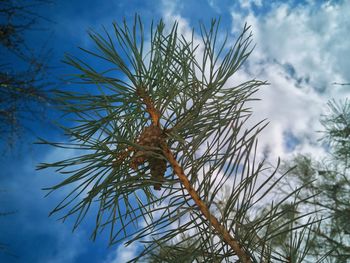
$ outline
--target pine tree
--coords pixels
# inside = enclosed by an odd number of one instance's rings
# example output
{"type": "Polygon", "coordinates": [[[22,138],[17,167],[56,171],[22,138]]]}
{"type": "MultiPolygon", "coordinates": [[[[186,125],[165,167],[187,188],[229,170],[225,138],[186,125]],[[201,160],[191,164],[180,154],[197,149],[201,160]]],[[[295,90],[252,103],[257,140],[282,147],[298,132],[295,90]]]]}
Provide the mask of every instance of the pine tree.
{"type": "Polygon", "coordinates": [[[328,156],[317,162],[314,156],[300,154],[290,161],[285,164],[286,169],[290,169],[291,166],[297,167],[287,176],[300,185],[306,185],[305,189],[315,197],[311,199],[303,206],[302,210],[316,210],[318,217],[323,219],[319,227],[312,230],[316,235],[315,240],[310,243],[310,252],[316,259],[328,254],[327,262],[337,262],[335,263],[348,262],[350,259],[350,228],[349,224],[350,212],[350,179],[349,175],[350,161],[350,104],[348,100],[337,102],[333,100],[328,103],[329,113],[322,116],[321,121],[324,128],[322,142],[328,149],[328,156]]]}
{"type": "Polygon", "coordinates": [[[66,62],[79,71],[75,76],[84,87],[76,91],[56,93],[62,108],[71,119],[75,120],[75,126],[63,127],[70,142],[49,142],[43,139],[42,143],[82,152],[74,158],[40,165],[38,169],[53,168],[68,177],[60,183],[48,189],[50,193],[64,187],[73,189],[51,213],[64,213],[62,219],[75,216],[74,229],[91,213],[96,213],[96,225],[91,238],[104,230],[109,232],[110,244],[139,242],[144,247],[133,261],[174,262],[302,262],[307,246],[300,248],[292,237],[284,250],[273,246],[281,235],[291,233],[297,238],[310,228],[313,222],[308,214],[285,220],[280,220],[288,211],[285,206],[298,206],[301,201],[296,198],[303,186],[283,196],[274,196],[273,191],[284,176],[256,158],[258,133],[267,125],[263,120],[249,128],[247,123],[252,113],[247,103],[257,100],[252,96],[265,82],[253,79],[237,85],[230,85],[230,81],[252,52],[252,35],[248,26],[244,27],[235,44],[231,47],[228,36],[223,39],[219,37],[219,21],[213,20],[208,28],[200,24],[200,38],[193,32],[190,38],[179,34],[177,22],[170,29],[161,21],[150,29],[150,36],[146,34],[140,18],[136,16],[133,24],[130,28],[127,23],[113,24],[113,33],[102,34],[91,32],[90,36],[96,45],[96,50],[83,50],[89,54],[100,59],[106,69],[96,69],[80,59],[67,55],[66,62]]]}

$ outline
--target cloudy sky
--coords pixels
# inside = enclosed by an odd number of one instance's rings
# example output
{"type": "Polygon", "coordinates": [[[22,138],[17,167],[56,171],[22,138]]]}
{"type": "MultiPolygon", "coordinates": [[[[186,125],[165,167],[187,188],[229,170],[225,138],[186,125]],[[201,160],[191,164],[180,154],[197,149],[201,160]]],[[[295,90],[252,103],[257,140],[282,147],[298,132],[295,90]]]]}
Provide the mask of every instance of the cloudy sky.
{"type": "MultiPolygon", "coordinates": [[[[296,153],[310,153],[316,156],[322,156],[325,150],[321,147],[318,139],[322,136],[318,131],[322,130],[319,120],[321,114],[327,113],[326,103],[331,99],[339,100],[350,96],[350,86],[335,85],[334,83],[350,83],[350,77],[350,15],[350,1],[316,1],[310,0],[298,1],[230,0],[145,1],[137,0],[113,0],[98,1],[87,0],[83,1],[57,1],[53,4],[39,7],[37,12],[50,19],[48,30],[32,32],[27,37],[30,45],[35,48],[45,44],[52,49],[51,63],[54,68],[53,73],[57,75],[70,73],[70,69],[60,62],[65,52],[83,57],[77,47],[92,48],[92,43],[87,34],[87,29],[101,30],[103,25],[108,29],[113,21],[121,22],[124,17],[131,22],[135,13],[139,13],[146,25],[161,18],[169,25],[178,20],[181,31],[185,34],[193,28],[198,28],[198,22],[209,23],[210,19],[220,17],[222,33],[229,33],[232,39],[238,35],[246,22],[251,27],[255,49],[244,68],[237,74],[236,81],[252,78],[266,80],[271,84],[261,89],[255,96],[262,100],[252,105],[254,112],[252,123],[267,118],[270,124],[259,137],[260,153],[267,154],[272,163],[277,157],[287,158],[296,153]]],[[[33,138],[29,136],[22,141],[16,153],[8,153],[2,156],[0,179],[1,190],[0,197],[1,210],[17,212],[15,214],[0,218],[0,242],[9,244],[11,250],[16,256],[0,253],[0,262],[126,262],[137,250],[136,244],[125,248],[122,244],[107,248],[107,236],[99,236],[95,242],[89,240],[94,223],[94,218],[88,218],[73,234],[71,221],[63,223],[56,217],[48,217],[48,213],[65,194],[63,191],[44,198],[45,193],[42,188],[52,185],[60,179],[53,171],[35,172],[35,166],[40,162],[51,161],[70,157],[73,153],[48,147],[31,145],[33,138]]],[[[51,140],[62,139],[61,135],[55,131],[40,129],[37,133],[51,140]]]]}

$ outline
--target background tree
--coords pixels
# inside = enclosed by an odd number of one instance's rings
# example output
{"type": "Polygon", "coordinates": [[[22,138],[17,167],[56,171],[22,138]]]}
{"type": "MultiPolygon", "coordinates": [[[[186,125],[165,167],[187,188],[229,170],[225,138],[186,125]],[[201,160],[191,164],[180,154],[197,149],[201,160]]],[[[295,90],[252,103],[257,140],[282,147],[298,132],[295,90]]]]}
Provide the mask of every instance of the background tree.
{"type": "Polygon", "coordinates": [[[324,219],[318,228],[314,230],[317,237],[309,248],[311,252],[316,258],[329,253],[328,262],[348,262],[350,259],[350,228],[349,224],[350,212],[350,180],[349,176],[350,158],[350,104],[348,100],[337,102],[333,100],[329,102],[329,113],[321,118],[321,122],[324,128],[322,142],[328,146],[328,156],[321,161],[316,161],[314,157],[303,155],[298,155],[292,160],[286,164],[287,169],[293,166],[297,167],[289,175],[290,180],[300,185],[307,185],[306,188],[310,194],[315,194],[315,197],[309,200],[303,209],[312,210],[317,210],[317,216],[324,219]]]}
{"type": "MultiPolygon", "coordinates": [[[[39,29],[40,22],[48,20],[34,11],[39,5],[50,4],[48,0],[19,1],[11,0],[0,0],[0,55],[1,59],[0,64],[0,124],[1,148],[8,146],[12,146],[16,140],[23,131],[30,131],[28,123],[33,122],[37,123],[40,120],[44,120],[44,110],[50,101],[48,89],[51,84],[47,80],[48,69],[47,64],[49,53],[43,44],[42,50],[35,50],[28,45],[25,35],[32,30],[39,29]]],[[[0,252],[6,253],[16,258],[15,251],[11,251],[10,246],[6,241],[0,241],[0,252]]],[[[12,211],[5,211],[0,208],[0,220],[5,216],[10,216],[16,212],[12,211]]],[[[3,201],[6,197],[0,189],[0,200],[3,201]]]]}
{"type": "Polygon", "coordinates": [[[34,11],[38,5],[47,4],[51,2],[46,0],[24,1],[0,0],[0,51],[1,55],[0,70],[0,133],[3,138],[7,138],[7,142],[11,145],[22,131],[29,131],[29,125],[26,125],[31,121],[44,120],[44,109],[50,101],[48,89],[51,85],[48,80],[48,67],[47,65],[49,52],[43,44],[41,50],[36,50],[28,45],[25,35],[32,30],[42,30],[38,26],[41,21],[49,21],[34,11]]]}
{"type": "Polygon", "coordinates": [[[179,34],[177,22],[169,29],[160,21],[155,28],[151,25],[149,42],[145,41],[144,26],[136,16],[131,28],[126,23],[113,25],[113,34],[102,35],[91,31],[90,36],[97,46],[96,50],[84,50],[89,54],[102,60],[104,68],[95,69],[80,59],[67,55],[66,62],[79,70],[75,75],[85,87],[75,91],[57,93],[62,108],[70,118],[76,121],[76,126],[63,128],[69,138],[68,142],[52,143],[42,139],[42,143],[75,150],[82,153],[74,158],[46,164],[40,164],[39,168],[53,168],[69,177],[48,190],[54,191],[68,186],[72,191],[51,213],[64,212],[63,219],[75,216],[75,229],[89,212],[96,213],[96,226],[92,235],[93,240],[100,231],[109,230],[110,245],[126,239],[126,245],[139,240],[143,246],[139,255],[133,261],[143,260],[167,262],[272,262],[303,262],[303,250],[299,249],[294,239],[285,244],[286,250],[274,249],[273,242],[287,231],[297,236],[307,230],[312,223],[305,214],[283,222],[279,219],[288,212],[287,205],[297,206],[300,201],[296,198],[303,186],[283,196],[274,197],[271,203],[271,192],[283,176],[272,170],[262,161],[256,160],[257,135],[267,125],[262,121],[249,128],[247,122],[252,113],[246,103],[255,100],[252,96],[265,82],[252,80],[233,86],[229,82],[252,51],[249,27],[245,26],[234,46],[227,47],[228,38],[218,38],[218,22],[214,20],[209,27],[200,26],[200,38],[194,34],[189,38],[179,34]],[[226,193],[224,203],[217,199],[225,189],[226,193]],[[285,226],[303,220],[307,221],[286,229],[285,226]],[[273,178],[278,178],[276,183],[269,185],[273,178]],[[268,208],[262,204],[272,204],[268,208]]]}

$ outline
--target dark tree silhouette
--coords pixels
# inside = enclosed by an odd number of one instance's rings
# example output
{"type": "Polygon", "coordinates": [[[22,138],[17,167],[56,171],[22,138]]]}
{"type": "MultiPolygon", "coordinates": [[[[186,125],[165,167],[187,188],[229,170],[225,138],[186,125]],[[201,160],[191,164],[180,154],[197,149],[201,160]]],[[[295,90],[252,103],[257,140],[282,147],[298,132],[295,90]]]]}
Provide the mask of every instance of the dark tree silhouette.
{"type": "Polygon", "coordinates": [[[0,0],[0,51],[1,55],[0,70],[0,136],[11,145],[22,132],[29,130],[29,121],[36,121],[43,119],[44,109],[50,101],[48,89],[51,84],[48,80],[48,63],[49,51],[44,46],[35,50],[27,40],[25,34],[32,30],[43,30],[38,26],[43,22],[49,21],[35,12],[36,8],[40,5],[52,3],[49,1],[26,1],[0,0]]]}

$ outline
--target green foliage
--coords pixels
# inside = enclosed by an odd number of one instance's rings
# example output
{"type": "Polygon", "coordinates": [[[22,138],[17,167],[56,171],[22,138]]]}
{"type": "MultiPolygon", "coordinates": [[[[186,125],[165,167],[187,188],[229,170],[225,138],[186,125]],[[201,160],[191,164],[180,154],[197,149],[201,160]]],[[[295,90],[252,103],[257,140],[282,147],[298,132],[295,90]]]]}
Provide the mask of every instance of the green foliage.
{"type": "Polygon", "coordinates": [[[348,100],[338,103],[333,100],[328,105],[330,110],[330,114],[322,117],[321,122],[325,129],[325,135],[323,139],[324,141],[329,143],[332,148],[332,152],[334,159],[339,161],[342,165],[349,166],[350,151],[349,153],[350,145],[350,104],[348,100]]]}
{"type": "Polygon", "coordinates": [[[316,258],[320,258],[328,254],[327,262],[346,262],[350,260],[350,230],[349,226],[350,208],[350,202],[349,160],[350,133],[348,132],[350,121],[350,105],[348,100],[338,103],[334,101],[329,101],[329,113],[323,116],[321,120],[325,130],[322,140],[329,148],[329,156],[320,162],[315,160],[309,156],[299,155],[287,164],[288,168],[292,166],[297,167],[289,174],[289,178],[299,185],[309,182],[306,186],[307,191],[316,196],[303,205],[303,210],[317,210],[317,216],[324,219],[319,226],[313,230],[317,237],[310,246],[311,254],[316,258]]]}
{"type": "Polygon", "coordinates": [[[91,31],[90,36],[96,46],[96,50],[83,50],[89,54],[100,59],[105,69],[97,70],[78,58],[67,55],[66,62],[78,70],[75,75],[85,87],[84,91],[57,92],[61,107],[74,122],[75,126],[63,128],[70,141],[62,143],[41,142],[58,147],[73,149],[81,153],[74,158],[40,165],[39,169],[52,168],[68,177],[60,183],[50,188],[50,192],[66,187],[72,191],[51,213],[64,213],[63,219],[75,216],[75,229],[89,212],[96,214],[96,225],[92,235],[93,240],[99,232],[108,230],[111,245],[126,239],[126,245],[136,241],[143,242],[143,251],[132,261],[170,262],[231,262],[238,256],[216,231],[198,207],[198,203],[179,180],[178,174],[169,163],[159,147],[148,147],[139,143],[137,139],[152,122],[151,109],[146,100],[152,101],[160,117],[159,126],[162,130],[167,146],[173,154],[200,198],[222,226],[231,234],[252,262],[287,262],[288,258],[295,257],[291,262],[302,262],[302,258],[293,256],[299,248],[299,242],[306,234],[312,221],[307,219],[309,214],[296,216],[286,221],[280,220],[289,210],[286,205],[297,206],[299,202],[294,196],[300,192],[302,187],[273,200],[269,208],[261,208],[264,202],[271,203],[272,191],[284,176],[269,170],[265,164],[256,160],[257,136],[266,123],[260,122],[248,128],[247,121],[252,113],[246,103],[255,100],[252,96],[264,82],[253,79],[237,85],[231,85],[231,80],[252,51],[250,29],[245,25],[234,46],[228,46],[228,37],[221,40],[218,33],[218,21],[213,20],[209,27],[200,26],[200,39],[193,33],[190,39],[178,34],[178,23],[167,29],[162,21],[150,28],[150,36],[146,34],[140,19],[136,16],[134,23],[130,28],[126,23],[113,24],[113,33],[105,31],[103,35],[91,31]],[[167,162],[167,169],[161,191],[156,193],[151,187],[156,181],[151,177],[149,164],[145,163],[133,169],[129,166],[135,152],[129,149],[136,149],[167,162]],[[287,231],[293,235],[285,251],[274,250],[273,242],[287,231]],[[225,191],[224,200],[217,199],[225,191]]]}

